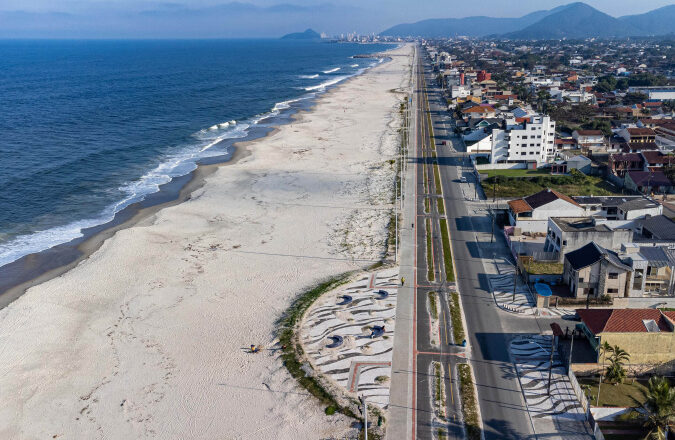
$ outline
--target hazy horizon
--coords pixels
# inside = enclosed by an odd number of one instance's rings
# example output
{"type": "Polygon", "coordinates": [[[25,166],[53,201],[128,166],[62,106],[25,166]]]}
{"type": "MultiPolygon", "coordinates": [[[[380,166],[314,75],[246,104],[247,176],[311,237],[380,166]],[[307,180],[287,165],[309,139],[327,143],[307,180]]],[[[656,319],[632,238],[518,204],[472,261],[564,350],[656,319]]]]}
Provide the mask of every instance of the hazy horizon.
{"type": "MultiPolygon", "coordinates": [[[[567,0],[546,1],[522,0],[516,5],[497,0],[484,0],[479,8],[464,2],[436,0],[427,0],[414,5],[402,0],[373,0],[366,5],[356,0],[344,0],[338,4],[324,1],[302,0],[281,1],[275,0],[253,0],[246,2],[227,2],[212,0],[199,0],[187,2],[136,1],[68,0],[55,4],[48,0],[5,0],[0,6],[0,38],[176,38],[274,38],[290,32],[302,31],[309,28],[332,35],[351,32],[365,34],[378,33],[391,26],[431,18],[459,18],[468,16],[517,17],[539,10],[553,8],[571,2],[567,0]]],[[[584,2],[614,17],[642,13],[672,4],[669,0],[654,0],[639,3],[631,0],[591,0],[584,2]]]]}

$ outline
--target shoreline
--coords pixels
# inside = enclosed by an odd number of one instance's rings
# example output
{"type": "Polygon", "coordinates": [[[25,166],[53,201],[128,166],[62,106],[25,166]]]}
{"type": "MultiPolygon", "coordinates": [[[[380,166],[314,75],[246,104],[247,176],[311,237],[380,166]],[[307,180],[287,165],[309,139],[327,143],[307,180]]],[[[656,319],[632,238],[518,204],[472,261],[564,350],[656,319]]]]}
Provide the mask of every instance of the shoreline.
{"type": "Polygon", "coordinates": [[[0,311],[6,307],[21,296],[29,289],[63,275],[85,261],[102,246],[104,242],[120,231],[134,226],[141,222],[150,218],[164,209],[190,200],[193,193],[203,187],[207,178],[221,167],[235,164],[252,153],[248,146],[277,134],[282,126],[300,122],[303,114],[311,112],[320,99],[340,89],[340,87],[367,73],[373,68],[391,61],[390,53],[402,47],[397,45],[391,49],[366,55],[362,58],[384,58],[383,62],[369,68],[336,84],[328,86],[314,97],[307,100],[310,104],[296,108],[291,108],[286,121],[282,118],[278,124],[259,128],[267,131],[264,135],[247,140],[233,141],[231,147],[233,151],[229,154],[201,160],[193,171],[185,175],[173,178],[167,183],[160,185],[159,190],[117,212],[111,221],[81,230],[83,236],[38,252],[28,254],[12,262],[0,267],[0,311]]]}
{"type": "Polygon", "coordinates": [[[339,413],[327,418],[323,406],[302,389],[286,368],[278,322],[303,291],[340,273],[360,271],[382,258],[390,225],[396,168],[391,162],[400,149],[400,91],[409,84],[410,47],[405,46],[385,63],[323,92],[310,109],[297,112],[275,135],[238,143],[236,161],[202,167],[186,178],[191,186],[182,188],[181,198],[136,214],[84,246],[83,251],[92,253],[71,270],[35,287],[0,311],[0,344],[3,348],[0,383],[7,396],[0,406],[0,437],[147,438],[251,438],[289,440],[296,438],[341,438],[356,435],[351,419],[339,413]],[[250,354],[250,344],[262,347],[258,354],[250,354]]]}

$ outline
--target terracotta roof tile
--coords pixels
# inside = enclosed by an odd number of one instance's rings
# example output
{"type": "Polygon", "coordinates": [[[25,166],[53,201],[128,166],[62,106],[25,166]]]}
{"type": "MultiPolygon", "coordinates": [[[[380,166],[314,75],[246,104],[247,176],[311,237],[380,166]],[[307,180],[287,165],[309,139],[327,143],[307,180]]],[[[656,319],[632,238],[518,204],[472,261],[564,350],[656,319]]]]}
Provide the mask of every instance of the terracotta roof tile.
{"type": "Polygon", "coordinates": [[[517,200],[508,201],[508,204],[511,209],[511,211],[517,214],[519,213],[532,211],[532,208],[528,205],[526,201],[522,199],[515,199],[517,200]]]}
{"type": "Polygon", "coordinates": [[[616,333],[648,333],[643,320],[654,320],[658,326],[659,330],[663,332],[673,332],[672,328],[666,316],[672,319],[672,317],[664,314],[659,309],[578,309],[576,312],[587,327],[596,335],[603,332],[616,333]]]}

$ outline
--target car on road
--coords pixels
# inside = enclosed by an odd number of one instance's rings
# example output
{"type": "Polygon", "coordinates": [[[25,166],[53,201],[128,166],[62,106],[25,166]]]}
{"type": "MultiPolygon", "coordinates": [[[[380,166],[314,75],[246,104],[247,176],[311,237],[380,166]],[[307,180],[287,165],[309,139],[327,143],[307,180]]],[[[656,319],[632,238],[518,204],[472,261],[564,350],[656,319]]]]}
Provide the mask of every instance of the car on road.
{"type": "Polygon", "coordinates": [[[466,183],[468,182],[466,177],[462,176],[462,178],[461,176],[459,180],[460,182],[461,183],[466,183]]]}

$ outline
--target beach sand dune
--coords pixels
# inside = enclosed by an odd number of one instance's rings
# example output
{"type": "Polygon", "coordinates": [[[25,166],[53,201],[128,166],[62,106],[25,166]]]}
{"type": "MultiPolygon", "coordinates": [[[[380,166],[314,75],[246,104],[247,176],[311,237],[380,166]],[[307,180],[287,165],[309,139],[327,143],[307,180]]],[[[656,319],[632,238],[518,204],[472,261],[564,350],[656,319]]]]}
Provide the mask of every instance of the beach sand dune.
{"type": "MultiPolygon", "coordinates": [[[[398,107],[403,97],[390,90],[408,85],[410,57],[395,56],[389,61],[321,96],[315,108],[273,135],[244,146],[251,152],[236,163],[220,167],[188,201],[166,209],[114,235],[86,260],[65,274],[33,288],[0,312],[0,438],[143,439],[318,439],[352,432],[349,418],[324,416],[323,408],[291,379],[274,350],[267,349],[255,355],[245,352],[251,343],[273,348],[275,322],[298,293],[326,277],[367,266],[381,257],[390,213],[394,171],[387,161],[396,155],[399,122],[398,107]]],[[[410,46],[395,50],[400,54],[411,54],[410,46]]]]}

